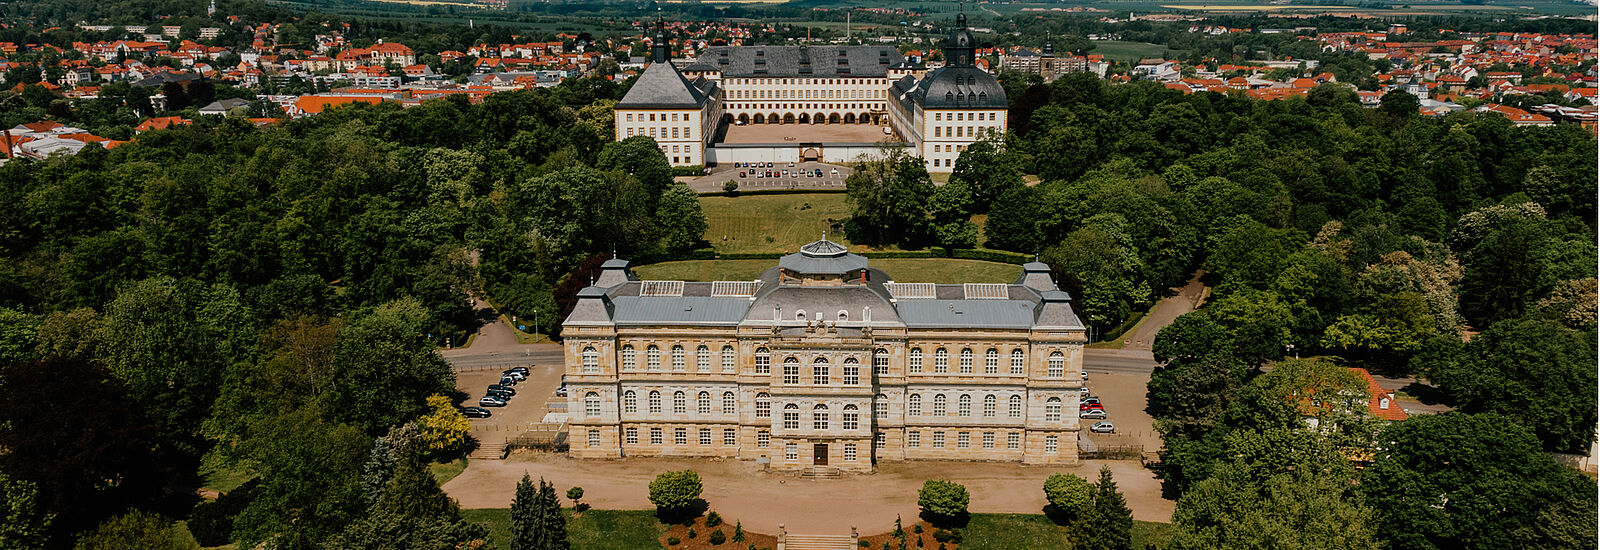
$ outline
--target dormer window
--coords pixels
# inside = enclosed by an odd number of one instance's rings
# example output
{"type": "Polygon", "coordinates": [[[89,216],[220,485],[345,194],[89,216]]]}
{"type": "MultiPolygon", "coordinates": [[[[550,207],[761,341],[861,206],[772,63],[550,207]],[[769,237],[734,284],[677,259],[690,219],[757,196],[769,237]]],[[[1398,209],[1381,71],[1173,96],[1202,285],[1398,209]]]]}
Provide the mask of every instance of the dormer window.
{"type": "Polygon", "coordinates": [[[949,101],[954,101],[955,97],[953,93],[954,92],[951,92],[947,91],[946,96],[946,100],[949,101]]]}

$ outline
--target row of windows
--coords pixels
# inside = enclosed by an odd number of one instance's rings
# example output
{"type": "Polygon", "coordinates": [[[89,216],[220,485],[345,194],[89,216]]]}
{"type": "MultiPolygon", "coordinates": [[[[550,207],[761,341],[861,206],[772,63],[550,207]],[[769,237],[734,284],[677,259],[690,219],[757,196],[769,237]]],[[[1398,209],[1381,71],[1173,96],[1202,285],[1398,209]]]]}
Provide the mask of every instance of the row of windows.
{"type": "MultiPolygon", "coordinates": [[[[961,374],[975,374],[977,358],[972,348],[964,348],[959,352],[957,372],[961,374]]],[[[695,350],[694,372],[708,372],[715,361],[709,347],[702,345],[695,350]]],[[[1053,378],[1064,377],[1065,357],[1060,351],[1050,353],[1047,364],[1047,376],[1053,378]]],[[[670,351],[671,370],[675,372],[687,372],[688,357],[682,345],[674,345],[670,351]]],[[[784,359],[784,384],[800,384],[799,359],[791,356],[784,359]]],[[[998,349],[990,348],[983,355],[983,374],[999,374],[1001,361],[998,349]]],[[[950,353],[942,347],[935,350],[933,356],[933,374],[950,373],[950,353]]],[[[830,378],[827,358],[818,358],[812,368],[813,384],[828,385],[830,378]]],[[[722,346],[719,358],[722,372],[736,373],[736,356],[733,346],[722,346]]],[[[1026,357],[1022,349],[1012,349],[1009,360],[1009,374],[1020,375],[1025,373],[1026,357]]],[[[659,346],[651,345],[646,348],[646,371],[660,371],[662,367],[662,354],[659,346]]],[[[756,374],[770,374],[771,353],[765,348],[758,348],[754,354],[756,374]]],[[[858,385],[860,381],[856,358],[846,358],[842,382],[847,385],[858,385]]],[[[921,348],[912,348],[908,355],[908,368],[911,373],[923,373],[924,354],[921,348]]],[[[888,350],[879,349],[873,352],[873,369],[875,374],[888,374],[888,350]]],[[[598,372],[598,353],[590,346],[583,351],[583,366],[585,374],[598,372]]],[[[622,348],[622,371],[637,370],[636,350],[630,344],[622,348]]]]}
{"type": "Polygon", "coordinates": [[[998,128],[990,126],[934,126],[934,138],[947,137],[974,137],[986,129],[994,129],[998,132],[998,128]]]}
{"type": "MultiPolygon", "coordinates": [[[[1053,397],[1046,400],[1045,421],[1061,422],[1062,412],[1062,401],[1058,398],[1053,397]]],[[[929,416],[949,416],[946,394],[934,394],[929,416]]],[[[921,394],[913,393],[907,397],[907,416],[923,416],[923,398],[921,394]]],[[[957,398],[956,417],[973,417],[971,394],[962,394],[957,398]]],[[[993,394],[984,396],[982,404],[981,415],[985,418],[997,417],[997,397],[993,394]]],[[[1008,418],[1021,418],[1023,414],[1023,398],[1019,395],[1013,395],[1008,399],[1008,418]]]]}
{"type": "MultiPolygon", "coordinates": [[[[720,403],[713,403],[712,394],[706,391],[700,391],[695,398],[695,413],[702,415],[711,415],[715,407],[724,415],[732,415],[737,413],[737,398],[732,391],[722,393],[720,403]]],[[[622,404],[623,413],[638,413],[638,394],[633,390],[628,390],[623,393],[622,404]]],[[[672,410],[674,414],[687,414],[688,410],[687,394],[681,390],[672,394],[672,410]]],[[[661,414],[663,409],[661,391],[651,390],[647,397],[647,409],[650,414],[661,414]]],[[[591,391],[585,398],[586,417],[599,417],[599,396],[591,391]],[[594,403],[592,413],[590,405],[591,398],[594,403]]],[[[760,407],[758,402],[758,417],[760,407]]]]}
{"type": "Polygon", "coordinates": [[[845,99],[878,98],[886,97],[887,90],[838,90],[806,88],[802,89],[744,90],[729,90],[728,97],[732,99],[845,99]]]}
{"type": "Polygon", "coordinates": [[[653,138],[668,139],[670,130],[670,138],[692,138],[691,127],[681,127],[681,132],[679,127],[660,127],[638,128],[630,127],[626,129],[626,136],[631,137],[638,135],[648,135],[653,138]]]}
{"type": "MultiPolygon", "coordinates": [[[[696,440],[699,445],[708,446],[713,444],[713,430],[709,428],[699,428],[696,440]]],[[[673,444],[678,445],[689,445],[689,431],[685,428],[674,428],[673,433],[673,444]]],[[[722,446],[734,446],[738,444],[736,429],[726,428],[722,430],[722,446]]],[[[624,444],[638,444],[640,440],[638,427],[629,427],[624,429],[624,444]]],[[[664,444],[664,430],[660,428],[650,428],[648,434],[650,444],[657,445],[664,444]]],[[[770,440],[765,438],[758,438],[758,442],[770,440]]],[[[591,441],[598,441],[591,434],[591,441]]],[[[757,446],[766,447],[765,443],[757,446]]],[[[762,435],[768,434],[763,430],[762,435]]]]}
{"type": "MultiPolygon", "coordinates": [[[[849,110],[853,111],[860,110],[883,110],[884,106],[880,103],[821,104],[808,104],[794,105],[790,104],[750,103],[734,103],[727,105],[727,110],[788,110],[793,109],[808,110],[823,110],[836,111],[849,110]]],[[[863,119],[867,116],[866,112],[862,114],[863,119]]],[[[774,113],[774,117],[779,116],[774,113]]]]}
{"type": "MultiPolygon", "coordinates": [[[[830,416],[829,407],[825,404],[816,404],[811,415],[811,430],[828,430],[830,426],[830,416]]],[[[799,430],[801,425],[799,405],[791,403],[785,406],[783,414],[783,424],[785,430],[799,430]]],[[[841,417],[841,426],[843,430],[850,431],[859,429],[859,411],[855,405],[844,405],[841,417]]]]}
{"type": "Polygon", "coordinates": [[[980,121],[985,120],[985,114],[987,114],[986,120],[993,121],[997,120],[997,112],[992,112],[985,113],[981,112],[972,113],[970,112],[961,112],[951,113],[947,116],[941,112],[934,112],[934,121],[980,121]]]}
{"type": "Polygon", "coordinates": [[[727,85],[801,85],[808,86],[831,85],[851,85],[874,84],[888,86],[888,80],[880,78],[871,80],[860,78],[842,79],[838,78],[808,79],[803,80],[787,78],[779,79],[730,78],[724,80],[727,85]]]}
{"type": "MultiPolygon", "coordinates": [[[[663,113],[659,115],[661,121],[689,121],[691,116],[690,113],[663,113]]],[[[653,122],[657,121],[658,113],[638,113],[638,122],[653,122]]],[[[625,122],[635,122],[635,114],[631,113],[625,113],[625,122]]]]}
{"type": "Polygon", "coordinates": [[[964,152],[968,146],[963,144],[934,144],[934,152],[964,152]]]}
{"type": "MultiPolygon", "coordinates": [[[[844,443],[842,447],[843,460],[847,462],[855,462],[858,458],[857,445],[854,443],[844,443]]],[[[797,461],[799,458],[799,448],[797,444],[793,443],[789,443],[785,445],[785,461],[797,461]]]]}
{"type": "MultiPolygon", "coordinates": [[[[930,435],[930,447],[942,449],[946,447],[946,431],[932,431],[930,435]]],[[[956,432],[955,449],[971,449],[971,432],[956,432]]],[[[996,432],[981,432],[981,449],[994,449],[996,445],[996,432]]],[[[911,431],[906,433],[906,446],[910,448],[921,448],[921,431],[911,431]]],[[[1021,440],[1020,434],[1015,432],[1006,434],[1006,448],[1012,450],[1019,449],[1021,440]]],[[[1045,452],[1051,454],[1057,453],[1058,447],[1058,436],[1050,435],[1045,437],[1045,452]]]]}

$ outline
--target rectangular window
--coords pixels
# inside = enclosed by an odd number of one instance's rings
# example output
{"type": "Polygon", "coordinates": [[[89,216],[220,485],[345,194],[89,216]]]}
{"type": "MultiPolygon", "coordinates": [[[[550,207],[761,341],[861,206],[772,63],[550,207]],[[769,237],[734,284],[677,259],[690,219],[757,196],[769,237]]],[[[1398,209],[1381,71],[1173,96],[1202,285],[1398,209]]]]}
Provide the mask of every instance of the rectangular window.
{"type": "Polygon", "coordinates": [[[680,347],[674,347],[671,353],[672,370],[675,372],[681,372],[685,371],[686,361],[685,351],[680,347]]]}
{"type": "Polygon", "coordinates": [[[915,431],[907,432],[907,447],[916,448],[920,446],[920,432],[915,431]]]}
{"type": "Polygon", "coordinates": [[[886,354],[875,354],[872,361],[874,374],[882,376],[888,374],[888,355],[886,354]]]}
{"type": "Polygon", "coordinates": [[[687,409],[686,404],[686,398],[683,392],[678,392],[674,394],[673,403],[673,409],[675,414],[685,414],[687,409]]]}
{"type": "Polygon", "coordinates": [[[687,432],[686,428],[674,428],[674,443],[677,445],[687,445],[687,432]]]}
{"type": "Polygon", "coordinates": [[[944,432],[940,431],[934,431],[932,437],[932,446],[935,448],[944,448],[945,436],[944,432]]]}
{"type": "Polygon", "coordinates": [[[991,349],[985,356],[985,374],[998,374],[999,356],[997,351],[991,349]]]}
{"type": "Polygon", "coordinates": [[[909,369],[911,373],[922,373],[922,353],[920,349],[913,349],[910,353],[908,360],[909,369]]]}
{"type": "Polygon", "coordinates": [[[874,444],[875,448],[880,449],[886,448],[886,434],[881,432],[874,434],[874,444]]]}
{"type": "Polygon", "coordinates": [[[935,353],[934,366],[934,373],[948,373],[948,354],[944,349],[940,349],[935,353]]]}
{"type": "Polygon", "coordinates": [[[587,446],[591,448],[600,446],[600,434],[599,430],[589,430],[587,433],[587,446]]]}
{"type": "Polygon", "coordinates": [[[1020,445],[1020,435],[1017,433],[1007,433],[1007,448],[1012,450],[1019,449],[1020,445]]]}
{"type": "Polygon", "coordinates": [[[842,421],[843,423],[843,429],[849,431],[857,430],[859,426],[858,413],[853,411],[847,411],[843,413],[842,421]]]}
{"type": "Polygon", "coordinates": [[[626,429],[625,430],[625,442],[630,445],[638,443],[638,429],[631,427],[626,429]]]}
{"type": "Polygon", "coordinates": [[[737,444],[736,430],[729,428],[723,430],[723,444],[726,446],[733,446],[737,444]]]}
{"type": "Polygon", "coordinates": [[[660,428],[650,428],[650,443],[654,445],[659,445],[663,444],[663,430],[660,428]]]}
{"type": "Polygon", "coordinates": [[[982,448],[987,449],[993,449],[995,445],[995,432],[984,432],[982,436],[982,448]]]}
{"type": "Polygon", "coordinates": [[[814,410],[813,417],[813,430],[827,430],[829,427],[829,413],[825,410],[814,410]]]}
{"type": "Polygon", "coordinates": [[[736,370],[736,356],[732,347],[727,347],[725,346],[722,351],[721,364],[722,362],[722,372],[727,373],[734,373],[736,370]]]}
{"type": "Polygon", "coordinates": [[[799,413],[798,409],[785,409],[783,414],[784,426],[785,429],[794,430],[799,430],[799,413]]]}
{"type": "Polygon", "coordinates": [[[785,362],[783,369],[783,383],[789,385],[799,385],[799,364],[797,363],[785,362]]]}
{"type": "Polygon", "coordinates": [[[703,446],[709,446],[712,442],[712,438],[711,429],[707,428],[700,428],[698,435],[699,444],[703,446]]]}
{"type": "Polygon", "coordinates": [[[760,430],[757,435],[757,448],[766,448],[770,446],[770,433],[765,430],[760,430]]]}
{"type": "Polygon", "coordinates": [[[875,419],[884,419],[887,415],[887,402],[883,399],[875,399],[873,406],[873,414],[875,419]]]}
{"type": "Polygon", "coordinates": [[[769,400],[757,399],[756,406],[755,416],[759,418],[769,418],[771,405],[769,400]]]}
{"type": "Polygon", "coordinates": [[[764,353],[758,353],[755,357],[755,370],[757,374],[770,374],[770,356],[764,353]]]}
{"type": "Polygon", "coordinates": [[[848,443],[844,445],[843,453],[843,457],[846,462],[853,462],[857,460],[857,446],[853,443],[848,443]]]}
{"type": "Polygon", "coordinates": [[[829,367],[825,364],[821,364],[813,366],[813,385],[829,385],[829,367]]]}
{"type": "Polygon", "coordinates": [[[592,397],[585,399],[585,416],[591,418],[597,418],[601,416],[600,405],[600,399],[592,397]]]}
{"type": "Polygon", "coordinates": [[[970,436],[969,432],[959,432],[957,436],[957,448],[962,449],[970,448],[970,436]]]}
{"type": "Polygon", "coordinates": [[[853,365],[847,365],[843,367],[843,384],[850,386],[859,385],[860,381],[859,370],[859,366],[853,365]]]}
{"type": "Polygon", "coordinates": [[[725,415],[731,415],[736,413],[736,400],[733,396],[732,392],[725,392],[722,399],[722,413],[725,415]]]}
{"type": "Polygon", "coordinates": [[[1044,452],[1048,454],[1055,454],[1057,451],[1057,443],[1058,441],[1057,436],[1051,435],[1045,437],[1044,452]]]}
{"type": "Polygon", "coordinates": [[[963,350],[960,355],[959,372],[963,374],[969,374],[973,373],[973,355],[971,350],[963,350]]]}
{"type": "Polygon", "coordinates": [[[787,443],[785,447],[785,459],[789,461],[798,461],[798,446],[794,443],[787,443]]]}

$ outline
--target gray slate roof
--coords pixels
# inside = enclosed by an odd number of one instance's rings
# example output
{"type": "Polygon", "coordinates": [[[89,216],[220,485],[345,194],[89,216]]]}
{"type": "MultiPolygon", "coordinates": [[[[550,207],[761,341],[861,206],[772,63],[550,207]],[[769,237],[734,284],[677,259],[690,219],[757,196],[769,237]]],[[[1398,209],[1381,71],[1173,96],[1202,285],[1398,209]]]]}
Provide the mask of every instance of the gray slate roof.
{"type": "Polygon", "coordinates": [[[690,82],[670,63],[653,63],[648,66],[621,101],[617,104],[616,108],[699,108],[704,106],[711,96],[715,94],[716,83],[699,78],[694,82],[690,82]]]}
{"type": "Polygon", "coordinates": [[[919,82],[908,76],[894,83],[893,96],[909,108],[916,104],[926,109],[1007,109],[1007,101],[1004,89],[992,75],[976,67],[947,67],[934,70],[919,82]]]}
{"type": "Polygon", "coordinates": [[[803,246],[800,252],[783,256],[779,261],[779,268],[803,274],[840,275],[867,268],[867,259],[859,255],[848,253],[846,247],[824,239],[803,246]]]}
{"type": "Polygon", "coordinates": [[[903,61],[903,57],[895,48],[886,46],[851,46],[810,45],[806,46],[725,46],[711,47],[704,51],[697,60],[697,64],[707,64],[718,68],[724,77],[885,77],[888,68],[903,61]]]}

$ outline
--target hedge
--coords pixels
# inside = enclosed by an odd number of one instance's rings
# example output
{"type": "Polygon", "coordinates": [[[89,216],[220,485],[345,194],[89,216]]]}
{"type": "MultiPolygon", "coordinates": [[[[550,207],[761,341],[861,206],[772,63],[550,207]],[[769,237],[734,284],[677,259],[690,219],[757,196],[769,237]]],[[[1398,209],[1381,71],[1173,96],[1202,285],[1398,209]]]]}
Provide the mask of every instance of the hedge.
{"type": "Polygon", "coordinates": [[[1026,254],[1000,250],[984,249],[957,249],[952,252],[952,257],[956,258],[1016,264],[1023,264],[1034,261],[1034,256],[1026,254]]]}
{"type": "Polygon", "coordinates": [[[704,170],[705,166],[699,165],[693,166],[684,166],[672,167],[672,175],[675,177],[697,177],[705,175],[704,170]]]}

